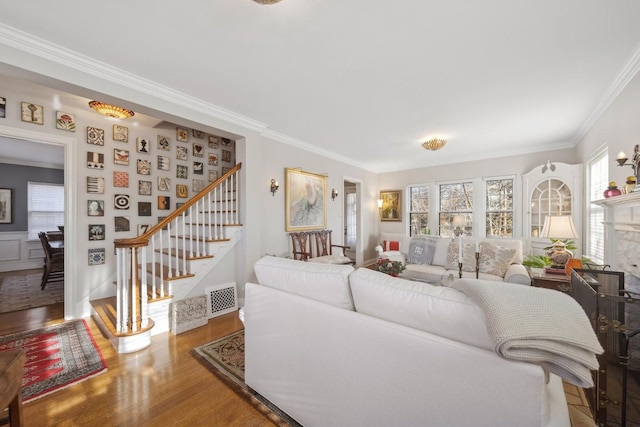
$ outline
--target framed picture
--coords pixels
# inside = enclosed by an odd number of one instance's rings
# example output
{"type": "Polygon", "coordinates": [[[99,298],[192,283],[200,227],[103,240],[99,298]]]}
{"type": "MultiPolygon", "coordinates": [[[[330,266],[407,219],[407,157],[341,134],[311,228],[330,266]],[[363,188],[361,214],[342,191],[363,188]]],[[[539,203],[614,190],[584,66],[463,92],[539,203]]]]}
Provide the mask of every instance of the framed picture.
{"type": "Polygon", "coordinates": [[[138,183],[138,194],[141,195],[152,195],[152,182],[150,181],[139,180],[138,183]]]}
{"type": "Polygon", "coordinates": [[[176,184],[176,196],[179,198],[187,198],[188,196],[188,185],[184,184],[176,184]]]}
{"type": "Polygon", "coordinates": [[[128,166],[129,164],[129,150],[127,150],[115,148],[114,151],[114,164],[128,166]]]}
{"type": "Polygon", "coordinates": [[[21,121],[44,125],[44,110],[43,106],[27,102],[21,102],[21,121]]]}
{"type": "Polygon", "coordinates": [[[88,200],[87,203],[88,208],[87,212],[88,216],[104,216],[104,201],[102,200],[88,200]]]}
{"type": "Polygon", "coordinates": [[[188,168],[186,165],[182,165],[178,164],[176,170],[176,177],[179,178],[183,179],[187,179],[188,175],[188,168]]]}
{"type": "Polygon", "coordinates": [[[160,135],[158,135],[157,138],[157,145],[158,149],[168,151],[170,150],[170,139],[171,138],[160,135]]]}
{"type": "Polygon", "coordinates": [[[158,190],[161,191],[170,191],[171,183],[170,178],[166,177],[158,177],[158,190]]]}
{"type": "Polygon", "coordinates": [[[285,185],[285,231],[300,231],[326,228],[326,176],[294,169],[286,168],[285,171],[286,178],[285,185]]]}
{"type": "Polygon", "coordinates": [[[230,146],[232,141],[228,138],[221,137],[220,141],[223,146],[230,146]]]}
{"type": "Polygon", "coordinates": [[[139,236],[144,234],[149,230],[150,226],[149,224],[139,224],[138,227],[138,234],[139,236]]]}
{"type": "Polygon", "coordinates": [[[188,160],[188,151],[187,147],[181,146],[177,146],[176,149],[176,159],[179,160],[188,160]]]}
{"type": "Polygon", "coordinates": [[[151,216],[152,209],[152,205],[151,202],[138,202],[138,216],[151,216]]]}
{"type": "Polygon", "coordinates": [[[88,227],[88,240],[90,241],[94,241],[105,240],[105,224],[89,224],[88,227]]]}
{"type": "Polygon", "coordinates": [[[95,145],[104,146],[104,133],[105,133],[104,129],[101,129],[93,127],[87,127],[87,143],[95,145]]]}
{"type": "Polygon", "coordinates": [[[177,141],[183,142],[187,142],[188,140],[188,130],[184,128],[178,127],[176,129],[176,137],[177,141]]]}
{"type": "Polygon", "coordinates": [[[158,170],[162,170],[166,171],[170,170],[170,160],[168,156],[157,156],[157,164],[158,170]]]}
{"type": "Polygon", "coordinates": [[[115,209],[122,210],[129,209],[130,203],[130,199],[129,195],[121,194],[118,194],[114,195],[114,203],[115,209]]]}
{"type": "Polygon", "coordinates": [[[95,265],[100,265],[105,264],[105,248],[96,248],[92,249],[88,249],[88,265],[92,266],[95,265]]]}
{"type": "Polygon", "coordinates": [[[62,130],[73,132],[75,132],[76,128],[75,115],[58,111],[56,113],[56,128],[62,130]]]}
{"type": "Polygon", "coordinates": [[[231,160],[231,151],[222,149],[222,161],[226,162],[230,162],[231,160]]]}
{"type": "Polygon", "coordinates": [[[105,182],[103,177],[91,177],[87,176],[87,194],[104,194],[105,182]]]}
{"type": "Polygon", "coordinates": [[[129,176],[128,172],[122,171],[114,171],[113,174],[113,183],[114,187],[118,187],[127,188],[129,187],[129,176]]]}
{"type": "Polygon", "coordinates": [[[128,142],[128,128],[120,125],[114,124],[113,127],[113,140],[118,141],[124,142],[128,142]]]}
{"type": "Polygon", "coordinates": [[[192,129],[192,133],[195,138],[203,139],[205,135],[203,131],[199,131],[199,130],[192,129]]]}
{"type": "Polygon", "coordinates": [[[137,173],[141,175],[150,175],[151,173],[151,163],[149,160],[143,159],[137,159],[137,173]]]}
{"type": "Polygon", "coordinates": [[[104,155],[103,153],[93,152],[89,151],[88,153],[87,151],[87,167],[90,169],[94,169],[103,170],[104,168],[104,155]]]}
{"type": "Polygon", "coordinates": [[[8,224],[12,223],[12,189],[0,189],[0,223],[8,224]]]}
{"type": "Polygon", "coordinates": [[[209,170],[208,173],[208,180],[209,182],[213,182],[218,179],[218,171],[216,170],[209,170]]]}
{"type": "Polygon", "coordinates": [[[204,155],[204,145],[194,143],[192,148],[193,156],[196,157],[203,157],[204,155]]]}
{"type": "Polygon", "coordinates": [[[394,190],[390,191],[380,191],[380,199],[383,200],[380,214],[381,216],[381,221],[401,221],[401,213],[402,209],[401,198],[402,190],[394,190]]]}
{"type": "Polygon", "coordinates": [[[213,166],[217,166],[218,164],[218,156],[215,154],[212,153],[208,154],[208,164],[213,166]]]}
{"type": "Polygon", "coordinates": [[[144,138],[137,138],[136,141],[136,151],[140,153],[143,153],[148,154],[150,151],[150,143],[148,139],[144,138]]]}
{"type": "Polygon", "coordinates": [[[194,193],[198,193],[204,189],[206,187],[205,182],[204,180],[194,179],[192,181],[192,189],[194,193]]]}
{"type": "Polygon", "coordinates": [[[126,232],[130,231],[130,220],[128,216],[115,216],[114,219],[115,232],[126,232]]]}
{"type": "Polygon", "coordinates": [[[6,118],[6,98],[2,97],[0,97],[0,118],[6,118]]]}
{"type": "Polygon", "coordinates": [[[158,196],[158,209],[161,210],[169,210],[170,208],[170,197],[168,196],[158,196]]]}
{"type": "Polygon", "coordinates": [[[209,135],[208,140],[208,144],[209,148],[215,148],[215,149],[219,148],[219,137],[214,135],[209,135]]]}
{"type": "Polygon", "coordinates": [[[204,171],[202,162],[193,162],[193,172],[194,174],[203,175],[204,171]]]}

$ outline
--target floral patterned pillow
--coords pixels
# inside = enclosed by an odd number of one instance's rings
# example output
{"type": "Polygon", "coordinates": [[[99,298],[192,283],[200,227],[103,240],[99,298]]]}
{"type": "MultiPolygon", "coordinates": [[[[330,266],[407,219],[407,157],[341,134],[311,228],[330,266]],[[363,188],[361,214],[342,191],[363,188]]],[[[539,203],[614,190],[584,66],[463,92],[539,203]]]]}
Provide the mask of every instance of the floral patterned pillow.
{"type": "MultiPolygon", "coordinates": [[[[462,264],[462,271],[475,272],[476,264],[475,254],[476,250],[475,244],[471,243],[463,243],[462,264]]],[[[448,270],[458,270],[459,268],[458,264],[459,252],[459,247],[458,242],[455,238],[449,245],[445,267],[448,270]]]]}
{"type": "Polygon", "coordinates": [[[479,272],[504,277],[505,274],[514,257],[516,250],[498,246],[486,241],[480,244],[479,272]]]}

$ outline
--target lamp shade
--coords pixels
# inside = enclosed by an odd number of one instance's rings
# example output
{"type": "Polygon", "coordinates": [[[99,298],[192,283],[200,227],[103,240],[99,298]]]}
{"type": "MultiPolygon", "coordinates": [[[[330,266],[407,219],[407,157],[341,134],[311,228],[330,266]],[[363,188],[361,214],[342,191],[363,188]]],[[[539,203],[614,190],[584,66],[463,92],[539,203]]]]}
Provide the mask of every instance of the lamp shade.
{"type": "Polygon", "coordinates": [[[546,216],[543,228],[541,233],[541,237],[556,239],[573,239],[578,238],[572,219],[571,215],[561,215],[557,216],[546,216]]]}

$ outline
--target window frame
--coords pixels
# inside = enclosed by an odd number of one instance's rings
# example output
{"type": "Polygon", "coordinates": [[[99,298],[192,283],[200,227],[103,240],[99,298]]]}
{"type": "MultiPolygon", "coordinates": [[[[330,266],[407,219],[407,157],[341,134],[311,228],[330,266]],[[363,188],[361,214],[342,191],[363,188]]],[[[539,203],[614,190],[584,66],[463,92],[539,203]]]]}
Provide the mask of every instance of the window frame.
{"type": "Polygon", "coordinates": [[[595,151],[591,157],[586,161],[585,186],[586,187],[585,220],[586,224],[584,224],[585,234],[583,252],[586,257],[597,263],[603,264],[605,251],[605,230],[604,223],[605,207],[592,203],[592,201],[602,199],[602,189],[608,185],[609,167],[609,157],[608,148],[604,146],[595,151]],[[600,177],[604,177],[603,181],[592,182],[593,167],[598,163],[602,164],[604,171],[600,173],[600,177]],[[594,230],[593,222],[600,219],[602,222],[600,230],[594,230]],[[599,239],[599,243],[595,243],[598,247],[594,249],[594,241],[599,239]]]}
{"type": "Polygon", "coordinates": [[[65,215],[65,191],[64,184],[32,181],[27,181],[27,238],[30,240],[38,240],[38,232],[55,230],[58,225],[64,225],[65,215]],[[31,204],[35,203],[32,186],[45,187],[55,187],[59,197],[55,198],[58,210],[54,209],[44,210],[37,209],[31,204]],[[33,214],[42,214],[47,217],[49,217],[49,221],[34,221],[33,214]]]}

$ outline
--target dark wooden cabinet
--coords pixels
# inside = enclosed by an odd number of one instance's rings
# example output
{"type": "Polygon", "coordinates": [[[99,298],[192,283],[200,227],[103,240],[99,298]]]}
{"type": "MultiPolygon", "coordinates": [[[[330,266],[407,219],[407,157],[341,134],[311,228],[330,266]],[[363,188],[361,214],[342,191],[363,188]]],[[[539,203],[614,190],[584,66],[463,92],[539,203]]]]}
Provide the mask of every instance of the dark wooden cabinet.
{"type": "Polygon", "coordinates": [[[538,287],[557,290],[565,293],[569,294],[571,289],[570,278],[565,274],[555,274],[542,272],[540,273],[536,273],[529,271],[532,278],[532,284],[534,287],[538,287]]]}

